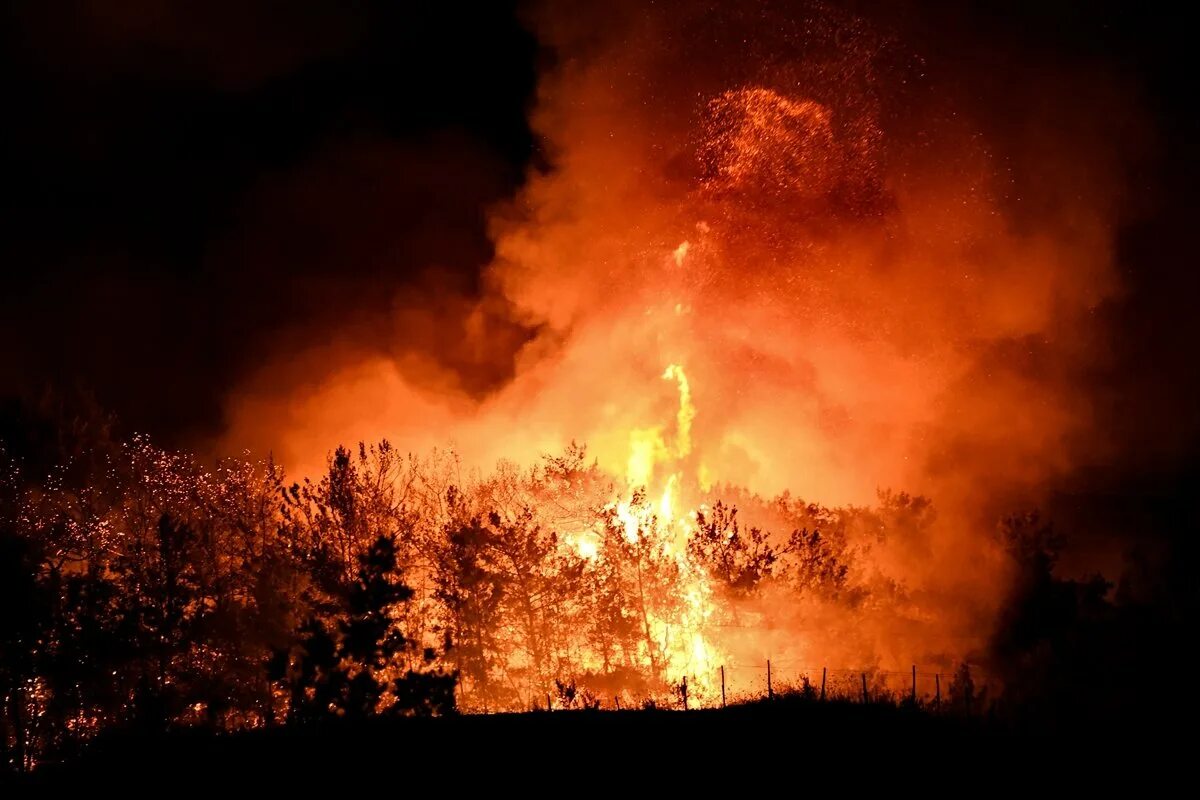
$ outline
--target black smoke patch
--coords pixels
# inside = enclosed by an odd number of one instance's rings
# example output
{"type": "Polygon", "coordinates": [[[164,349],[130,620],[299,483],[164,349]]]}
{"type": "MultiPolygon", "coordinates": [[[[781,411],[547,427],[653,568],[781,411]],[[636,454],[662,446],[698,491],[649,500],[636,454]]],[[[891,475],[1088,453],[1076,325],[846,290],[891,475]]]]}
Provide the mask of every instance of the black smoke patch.
{"type": "MultiPolygon", "coordinates": [[[[7,276],[0,298],[0,394],[30,399],[46,390],[83,386],[130,427],[149,431],[166,442],[193,442],[220,431],[222,398],[243,376],[279,352],[349,335],[386,352],[407,347],[389,327],[392,308],[425,304],[432,292],[460,299],[438,310],[450,328],[478,290],[478,270],[491,256],[482,209],[514,191],[533,148],[524,113],[533,82],[536,45],[508,6],[449,3],[417,8],[386,2],[185,2],[148,0],[132,3],[59,2],[14,4],[5,13],[4,234],[0,249],[7,276]]],[[[468,375],[465,386],[477,394],[504,377],[503,370],[468,375]]],[[[470,359],[450,345],[433,351],[454,369],[471,371],[470,359]]],[[[511,325],[499,325],[498,346],[521,339],[511,325]]]]}

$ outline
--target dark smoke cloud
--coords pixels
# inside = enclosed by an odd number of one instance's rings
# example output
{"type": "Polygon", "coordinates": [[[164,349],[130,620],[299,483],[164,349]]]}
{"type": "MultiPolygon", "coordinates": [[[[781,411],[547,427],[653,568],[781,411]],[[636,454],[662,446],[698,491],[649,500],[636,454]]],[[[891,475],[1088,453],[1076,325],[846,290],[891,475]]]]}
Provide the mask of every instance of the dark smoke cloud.
{"type": "Polygon", "coordinates": [[[369,20],[363,13],[367,4],[274,0],[210,0],[201,4],[171,0],[127,0],[118,4],[97,0],[49,0],[45,2],[15,4],[14,17],[21,30],[20,45],[28,64],[70,79],[99,84],[114,78],[173,80],[202,83],[228,89],[247,89],[353,46],[369,20]]]}
{"type": "MultiPolygon", "coordinates": [[[[534,42],[502,4],[471,11],[454,3],[414,10],[392,2],[186,2],[146,0],[133,3],[59,2],[10,4],[5,11],[4,237],[1,243],[7,286],[0,294],[0,393],[28,401],[47,389],[89,389],[131,429],[148,430],[167,443],[196,445],[220,432],[223,396],[265,362],[331,339],[398,357],[418,351],[449,373],[469,396],[505,379],[502,353],[477,370],[481,356],[442,330],[462,327],[466,300],[478,293],[478,267],[491,256],[482,209],[511,192],[532,149],[523,109],[532,86],[534,42]],[[411,329],[396,329],[395,308],[420,309],[411,329]]],[[[520,335],[498,310],[475,322],[497,348],[520,335]]]]}

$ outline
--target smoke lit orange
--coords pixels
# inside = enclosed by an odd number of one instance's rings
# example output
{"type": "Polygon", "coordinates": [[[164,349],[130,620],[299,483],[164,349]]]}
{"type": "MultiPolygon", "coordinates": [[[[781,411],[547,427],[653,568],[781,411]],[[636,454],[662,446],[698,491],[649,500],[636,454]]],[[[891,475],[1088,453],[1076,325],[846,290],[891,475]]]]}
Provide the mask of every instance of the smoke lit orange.
{"type": "MultiPolygon", "coordinates": [[[[1032,142],[1000,142],[1022,170],[1067,178],[1036,187],[1038,198],[1015,197],[1008,166],[970,120],[969,99],[947,94],[897,42],[857,20],[815,4],[803,19],[638,9],[576,20],[547,9],[535,22],[539,35],[565,56],[543,79],[532,119],[552,166],[530,173],[519,197],[490,214],[496,256],[486,273],[487,291],[460,332],[481,354],[490,352],[486,317],[500,311],[532,332],[515,355],[516,378],[483,400],[473,399],[425,357],[389,359],[332,349],[336,366],[315,385],[294,385],[269,366],[231,400],[229,443],[269,443],[287,464],[318,473],[331,442],[390,439],[415,452],[450,445],[479,487],[512,469],[581,441],[610,485],[589,495],[577,515],[536,511],[537,523],[559,535],[563,554],[596,565],[621,549],[649,553],[680,587],[676,606],[639,609],[640,649],[625,656],[657,680],[692,679],[697,700],[709,699],[721,663],[825,665],[903,670],[914,662],[948,665],[972,655],[988,635],[1009,567],[990,533],[999,512],[1036,502],[1041,486],[1103,443],[1071,374],[1102,355],[1094,345],[1092,310],[1119,287],[1112,265],[1110,164],[1106,142],[1039,136],[1032,142]],[[718,505],[783,550],[816,531],[850,569],[843,591],[794,591],[805,576],[778,577],[747,596],[716,586],[688,555],[689,544],[718,505]]],[[[576,644],[576,667],[596,675],[614,672],[609,651],[576,644]]]]}

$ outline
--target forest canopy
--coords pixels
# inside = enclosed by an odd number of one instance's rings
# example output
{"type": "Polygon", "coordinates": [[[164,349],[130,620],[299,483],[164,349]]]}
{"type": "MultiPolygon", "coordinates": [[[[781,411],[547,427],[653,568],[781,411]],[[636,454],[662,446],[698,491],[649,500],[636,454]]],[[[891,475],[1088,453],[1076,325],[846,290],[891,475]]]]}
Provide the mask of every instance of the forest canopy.
{"type": "Polygon", "coordinates": [[[925,547],[936,513],[929,499],[882,491],[874,507],[825,508],[787,495],[766,499],[729,486],[712,488],[713,499],[676,521],[665,519],[640,488],[620,486],[575,444],[529,468],[503,462],[487,475],[466,470],[452,452],[405,455],[387,441],[332,451],[323,476],[296,481],[270,459],[232,458],[207,467],[190,455],[158,448],[146,437],[117,438],[103,419],[55,427],[56,436],[0,451],[0,691],[4,699],[0,740],[10,766],[20,769],[67,756],[104,730],[241,729],[380,716],[430,716],[472,712],[723,704],[728,687],[749,698],[763,692],[761,667],[775,655],[775,687],[812,686],[803,658],[854,670],[829,690],[857,697],[859,670],[864,693],[906,695],[888,682],[887,637],[927,647],[904,655],[948,680],[936,690],[987,698],[986,680],[1032,668],[1054,672],[1040,652],[1047,637],[1040,610],[1055,608],[1054,626],[1073,631],[1081,613],[1098,619],[1112,612],[1103,578],[1079,584],[1051,577],[1061,537],[1034,514],[1010,517],[996,531],[1014,566],[1013,610],[1004,619],[1003,636],[972,651],[932,650],[941,621],[924,614],[922,590],[888,574],[882,554],[898,543],[909,549],[925,547]],[[753,670],[737,688],[737,667],[753,670]]]}

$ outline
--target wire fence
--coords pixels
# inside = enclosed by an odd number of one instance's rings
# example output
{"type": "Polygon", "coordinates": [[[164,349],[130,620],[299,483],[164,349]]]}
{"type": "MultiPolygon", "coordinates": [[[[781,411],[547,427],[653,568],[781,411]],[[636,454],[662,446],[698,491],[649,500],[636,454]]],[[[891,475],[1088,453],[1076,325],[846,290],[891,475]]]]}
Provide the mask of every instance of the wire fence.
{"type": "Polygon", "coordinates": [[[708,670],[694,671],[676,681],[668,681],[666,691],[651,693],[617,690],[605,693],[571,685],[569,692],[558,691],[546,694],[544,709],[550,711],[584,707],[600,710],[626,710],[646,707],[686,710],[723,707],[765,700],[799,697],[814,701],[909,704],[925,708],[971,712],[981,711],[988,698],[995,696],[993,682],[979,667],[963,665],[953,669],[911,667],[905,671],[874,668],[836,668],[789,660],[765,660],[760,663],[727,663],[708,670]]]}
{"type": "MultiPolygon", "coordinates": [[[[769,660],[759,664],[732,663],[718,667],[698,682],[694,677],[691,684],[699,683],[709,695],[721,694],[719,698],[697,696],[696,700],[707,701],[718,699],[727,704],[798,694],[818,699],[869,702],[900,702],[905,700],[925,704],[937,704],[948,698],[956,671],[933,669],[886,670],[874,668],[835,668],[790,661],[769,660]]],[[[980,692],[982,677],[976,669],[971,674],[972,692],[980,692]]]]}

